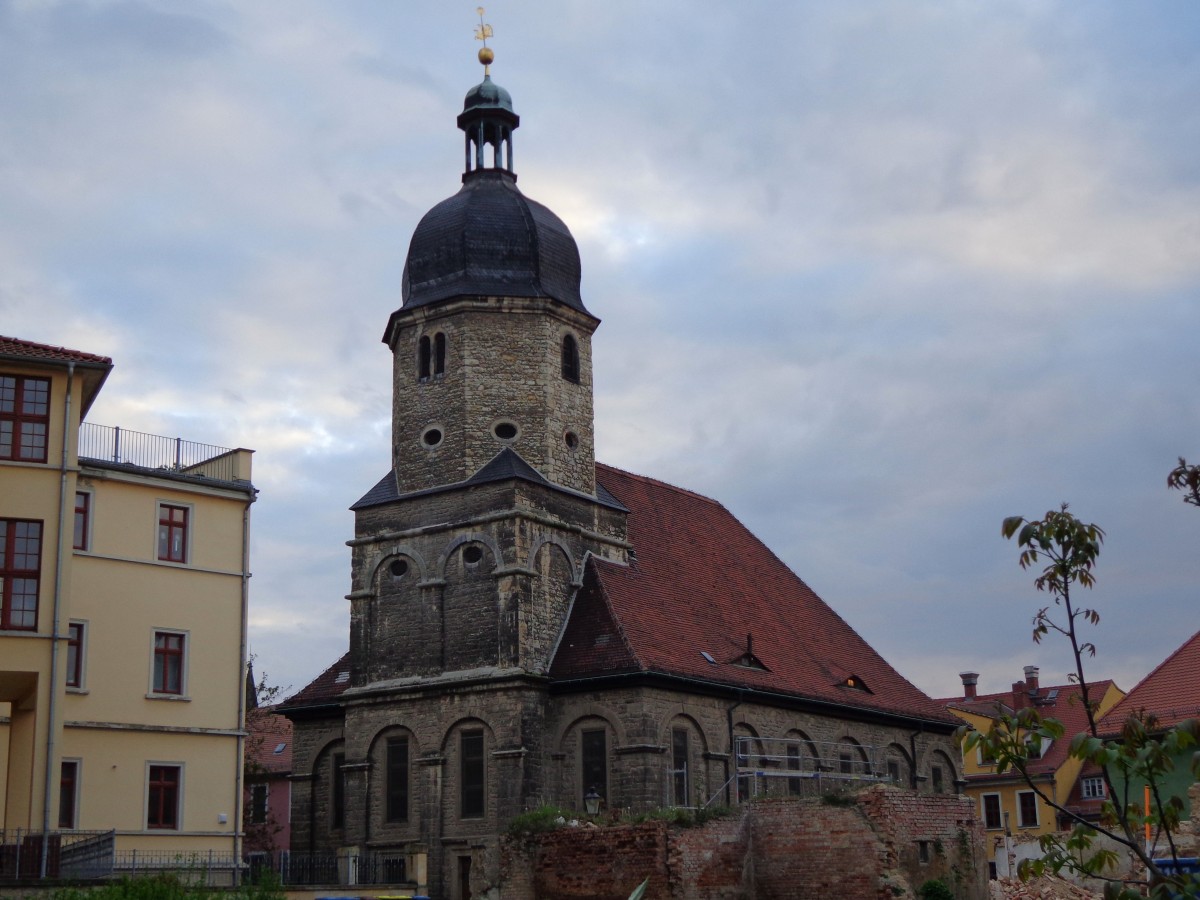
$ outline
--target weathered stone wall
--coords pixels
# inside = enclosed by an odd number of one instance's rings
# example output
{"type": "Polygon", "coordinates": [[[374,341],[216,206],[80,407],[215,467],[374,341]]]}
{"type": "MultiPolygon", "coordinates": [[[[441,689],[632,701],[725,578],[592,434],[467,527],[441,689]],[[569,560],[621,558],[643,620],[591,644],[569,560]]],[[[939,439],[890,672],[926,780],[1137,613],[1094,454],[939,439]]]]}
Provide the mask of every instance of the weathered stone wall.
{"type": "Polygon", "coordinates": [[[577,897],[622,900],[645,878],[651,878],[646,900],[826,900],[893,900],[897,897],[915,897],[923,882],[939,877],[963,900],[982,900],[987,894],[981,830],[970,820],[971,802],[962,796],[930,796],[888,787],[867,789],[850,805],[832,805],[822,800],[759,801],[745,807],[744,814],[718,819],[696,828],[676,828],[659,821],[633,826],[567,828],[534,838],[506,839],[501,849],[501,884],[497,895],[508,900],[546,900],[577,897]],[[929,860],[921,861],[920,842],[928,844],[929,860]]]}
{"type": "Polygon", "coordinates": [[[393,336],[393,457],[402,493],[457,482],[468,477],[508,445],[552,481],[592,495],[595,491],[591,335],[597,323],[593,318],[545,298],[472,297],[403,312],[393,336]],[[417,372],[420,337],[440,332],[446,336],[447,354],[445,372],[422,380],[417,372]],[[576,339],[579,357],[579,382],[562,378],[562,340],[568,334],[576,339]],[[498,438],[493,429],[501,420],[515,425],[518,433],[510,439],[498,438]],[[442,441],[434,447],[424,443],[421,436],[432,426],[442,431],[442,441]]]}
{"type": "MultiPolygon", "coordinates": [[[[579,809],[588,786],[582,783],[580,772],[579,732],[604,727],[609,741],[609,789],[604,799],[609,807],[643,811],[669,805],[731,804],[738,801],[738,785],[728,781],[736,769],[730,738],[730,721],[735,734],[794,738],[806,741],[806,754],[819,757],[806,768],[821,768],[836,774],[839,761],[828,757],[830,743],[879,749],[876,774],[885,774],[888,759],[900,758],[906,776],[913,767],[911,748],[916,748],[915,771],[928,774],[935,766],[942,769],[942,791],[949,793],[958,774],[950,757],[957,750],[951,735],[928,732],[915,736],[904,726],[837,718],[801,710],[645,687],[622,688],[609,685],[604,689],[557,695],[549,720],[552,736],[548,799],[557,805],[579,809]],[[672,769],[672,731],[678,727],[688,731],[688,796],[676,799],[668,770],[672,769]]],[[[783,797],[791,792],[783,760],[751,758],[742,762],[772,774],[745,780],[743,795],[783,797]]],[[[927,777],[916,782],[922,794],[934,791],[934,779],[927,777]]]]}

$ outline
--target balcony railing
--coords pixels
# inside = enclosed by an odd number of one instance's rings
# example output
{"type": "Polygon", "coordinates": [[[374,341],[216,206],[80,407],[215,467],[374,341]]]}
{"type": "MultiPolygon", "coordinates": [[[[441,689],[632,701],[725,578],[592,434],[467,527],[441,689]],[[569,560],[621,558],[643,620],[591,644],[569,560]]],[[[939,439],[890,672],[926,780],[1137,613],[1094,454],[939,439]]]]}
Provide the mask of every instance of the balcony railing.
{"type": "Polygon", "coordinates": [[[148,434],[121,428],[84,422],[80,426],[78,455],[81,460],[113,465],[128,466],[172,476],[184,476],[230,482],[248,480],[248,461],[242,461],[247,452],[163,436],[148,434]]]}

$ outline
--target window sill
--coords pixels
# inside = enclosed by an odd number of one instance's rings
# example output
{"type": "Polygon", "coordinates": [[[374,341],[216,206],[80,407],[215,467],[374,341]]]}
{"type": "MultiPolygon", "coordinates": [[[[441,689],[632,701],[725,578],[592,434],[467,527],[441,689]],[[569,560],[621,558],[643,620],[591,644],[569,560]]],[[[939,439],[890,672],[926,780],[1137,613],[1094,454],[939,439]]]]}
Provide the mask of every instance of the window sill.
{"type": "Polygon", "coordinates": [[[146,699],[151,700],[156,700],[182,702],[191,702],[190,696],[179,694],[151,692],[145,695],[146,699]]]}
{"type": "Polygon", "coordinates": [[[67,686],[65,689],[67,694],[80,695],[87,695],[91,692],[87,688],[76,686],[67,686]]]}

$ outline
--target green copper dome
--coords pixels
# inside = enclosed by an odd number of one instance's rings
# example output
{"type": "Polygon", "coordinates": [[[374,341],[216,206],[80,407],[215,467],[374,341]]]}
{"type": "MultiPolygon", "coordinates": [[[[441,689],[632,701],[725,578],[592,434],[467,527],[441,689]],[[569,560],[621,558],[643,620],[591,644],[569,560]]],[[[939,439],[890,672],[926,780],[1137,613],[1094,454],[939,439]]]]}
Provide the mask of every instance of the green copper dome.
{"type": "Polygon", "coordinates": [[[466,96],[464,103],[463,112],[467,113],[474,110],[491,109],[502,109],[510,113],[514,113],[511,96],[507,90],[493,82],[486,73],[484,80],[469,91],[466,96]]]}

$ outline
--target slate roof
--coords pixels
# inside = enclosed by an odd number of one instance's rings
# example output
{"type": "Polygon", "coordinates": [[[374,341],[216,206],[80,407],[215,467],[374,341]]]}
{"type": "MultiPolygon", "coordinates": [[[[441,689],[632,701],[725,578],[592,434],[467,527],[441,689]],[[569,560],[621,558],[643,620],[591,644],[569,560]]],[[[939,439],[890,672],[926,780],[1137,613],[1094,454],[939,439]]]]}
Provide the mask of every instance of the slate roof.
{"type": "MultiPolygon", "coordinates": [[[[1087,730],[1087,715],[1082,703],[1080,685],[1072,684],[1052,686],[1039,686],[1038,695],[1043,701],[1035,704],[1044,717],[1057,719],[1064,725],[1064,737],[1051,743],[1050,748],[1043,748],[1044,754],[1041,759],[1029,763],[1030,774],[1049,774],[1055,772],[1067,759],[1070,741],[1074,736],[1087,730]],[[1048,699],[1053,694],[1054,700],[1048,699]]],[[[950,707],[985,716],[994,717],[1000,713],[1012,714],[1018,705],[1012,690],[988,694],[979,694],[972,700],[955,698],[939,701],[950,707]]],[[[1099,702],[1114,683],[1110,680],[1088,682],[1089,696],[1093,702],[1099,702]]]]}
{"type": "Polygon", "coordinates": [[[576,679],[623,672],[657,673],[728,687],[747,688],[820,704],[830,704],[948,724],[958,721],[901,675],[718,501],[658,481],[598,464],[597,480],[629,509],[629,539],[636,551],[636,561],[628,567],[593,559],[550,672],[554,680],[576,679]],[[866,689],[847,686],[852,677],[866,689]]]}
{"type": "MultiPolygon", "coordinates": [[[[690,491],[597,464],[598,490],[628,508],[629,537],[637,556],[629,567],[592,558],[551,668],[552,681],[576,681],[625,673],[683,679],[700,688],[749,690],[778,696],[782,702],[857,710],[862,714],[895,716],[949,729],[960,721],[902,676],[720,503],[690,491]],[[849,687],[851,678],[864,688],[849,687]]],[[[289,708],[334,703],[349,685],[349,653],[284,704],[289,708]]]]}
{"type": "Polygon", "coordinates": [[[1131,713],[1144,712],[1154,715],[1162,728],[1169,728],[1186,719],[1200,716],[1200,631],[1194,634],[1152,671],[1106,714],[1101,724],[1105,732],[1114,734],[1120,731],[1125,720],[1131,713]]]}
{"type": "MultiPolygon", "coordinates": [[[[402,495],[398,490],[394,470],[389,471],[372,489],[349,508],[355,510],[381,505],[406,497],[414,497],[459,489],[463,487],[514,479],[519,479],[578,496],[586,496],[578,492],[553,483],[539,472],[510,447],[504,447],[496,456],[463,482],[426,489],[402,495]]],[[[625,509],[605,489],[598,488],[596,497],[602,504],[620,509],[625,509]]]]}
{"type": "Polygon", "coordinates": [[[587,314],[580,295],[581,266],[577,245],[565,223],[547,207],[522,195],[510,173],[494,169],[479,169],[466,175],[460,191],[429,209],[413,233],[402,278],[403,309],[407,309],[461,296],[549,297],[587,314]]]}
{"type": "Polygon", "coordinates": [[[247,760],[260,772],[275,775],[290,774],[292,766],[292,722],[282,715],[275,713],[272,707],[262,707],[248,710],[246,714],[246,728],[248,735],[246,743],[247,760]]]}

